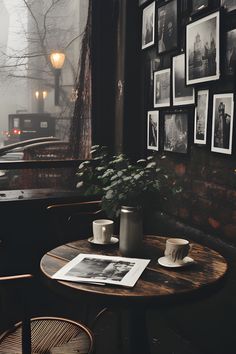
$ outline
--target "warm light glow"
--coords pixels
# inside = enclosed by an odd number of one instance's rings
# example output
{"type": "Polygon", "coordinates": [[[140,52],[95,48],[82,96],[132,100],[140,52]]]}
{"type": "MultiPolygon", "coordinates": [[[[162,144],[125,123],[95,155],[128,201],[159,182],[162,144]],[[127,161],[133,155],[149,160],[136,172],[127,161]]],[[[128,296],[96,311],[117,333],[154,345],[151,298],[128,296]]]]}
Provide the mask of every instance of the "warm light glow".
{"type": "Polygon", "coordinates": [[[46,99],[45,98],[47,97],[48,93],[45,89],[44,91],[35,91],[35,96],[37,100],[40,98],[46,99]]]}
{"type": "Polygon", "coordinates": [[[52,54],[51,52],[50,59],[51,63],[54,69],[61,69],[64,63],[65,59],[65,54],[60,52],[53,52],[52,54]]]}
{"type": "Polygon", "coordinates": [[[42,92],[43,96],[43,100],[44,99],[46,98],[48,93],[46,92],[48,91],[44,91],[42,92]]]}

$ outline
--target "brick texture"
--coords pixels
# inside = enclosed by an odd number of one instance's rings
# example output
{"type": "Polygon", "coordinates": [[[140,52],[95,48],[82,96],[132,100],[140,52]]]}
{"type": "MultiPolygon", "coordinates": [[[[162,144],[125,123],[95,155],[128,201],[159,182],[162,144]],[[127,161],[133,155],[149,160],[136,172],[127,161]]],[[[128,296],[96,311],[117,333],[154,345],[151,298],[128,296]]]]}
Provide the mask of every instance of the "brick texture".
{"type": "Polygon", "coordinates": [[[159,162],[168,169],[176,174],[177,178],[183,186],[183,191],[179,194],[170,198],[164,208],[168,214],[175,217],[179,220],[222,239],[229,242],[236,244],[236,167],[235,163],[231,158],[212,153],[196,146],[192,146],[191,151],[187,158],[184,157],[184,161],[180,161],[174,154],[168,154],[165,159],[161,158],[159,162]]]}

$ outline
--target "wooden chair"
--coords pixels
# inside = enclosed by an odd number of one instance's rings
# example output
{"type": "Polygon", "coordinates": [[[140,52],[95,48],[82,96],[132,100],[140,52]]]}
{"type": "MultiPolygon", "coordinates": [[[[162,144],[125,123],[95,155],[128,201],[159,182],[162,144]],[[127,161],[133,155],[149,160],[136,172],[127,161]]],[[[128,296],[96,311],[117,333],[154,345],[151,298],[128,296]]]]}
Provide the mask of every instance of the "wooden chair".
{"type": "MultiPolygon", "coordinates": [[[[78,353],[83,354],[88,353],[92,353],[94,348],[94,340],[92,332],[84,325],[78,322],[62,318],[52,317],[39,317],[30,319],[28,312],[25,308],[23,312],[24,313],[22,322],[16,324],[11,328],[4,332],[0,337],[0,354],[32,354],[36,353],[41,354],[69,354],[78,353]]],[[[23,306],[26,306],[26,301],[25,294],[27,294],[28,284],[32,278],[32,274],[24,274],[20,275],[17,275],[5,277],[0,277],[0,285],[14,282],[18,287],[23,306]]]]}
{"type": "Polygon", "coordinates": [[[62,244],[80,239],[85,239],[92,235],[92,221],[96,219],[102,218],[106,217],[101,209],[101,201],[95,200],[96,201],[77,202],[75,203],[57,204],[47,206],[47,210],[51,227],[50,234],[51,232],[51,236],[57,244],[62,244]]]}

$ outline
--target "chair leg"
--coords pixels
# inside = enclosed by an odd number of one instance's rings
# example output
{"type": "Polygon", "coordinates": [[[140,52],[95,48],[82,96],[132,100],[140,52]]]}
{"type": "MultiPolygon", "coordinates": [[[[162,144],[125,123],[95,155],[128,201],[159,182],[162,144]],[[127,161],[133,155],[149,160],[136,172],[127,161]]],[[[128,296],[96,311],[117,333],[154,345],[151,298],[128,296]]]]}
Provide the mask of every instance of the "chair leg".
{"type": "Polygon", "coordinates": [[[23,320],[22,323],[22,354],[31,354],[31,329],[30,320],[29,316],[25,315],[23,320]]]}

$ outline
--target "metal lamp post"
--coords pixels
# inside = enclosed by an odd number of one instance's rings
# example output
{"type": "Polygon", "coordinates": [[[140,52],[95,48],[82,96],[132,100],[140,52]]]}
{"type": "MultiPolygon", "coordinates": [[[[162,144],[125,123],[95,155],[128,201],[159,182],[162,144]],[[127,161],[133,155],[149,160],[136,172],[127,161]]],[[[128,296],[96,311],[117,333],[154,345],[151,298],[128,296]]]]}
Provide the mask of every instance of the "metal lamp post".
{"type": "Polygon", "coordinates": [[[59,81],[62,67],[63,67],[65,59],[65,54],[61,52],[57,51],[51,53],[50,58],[51,63],[54,69],[55,79],[55,105],[58,106],[59,104],[59,81]]]}

